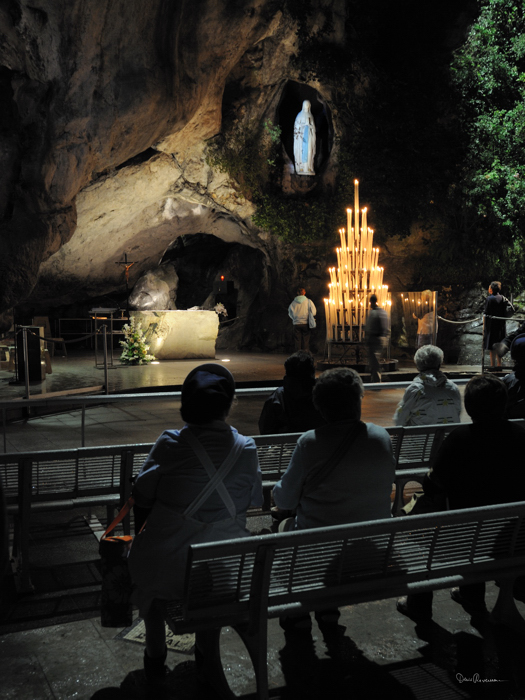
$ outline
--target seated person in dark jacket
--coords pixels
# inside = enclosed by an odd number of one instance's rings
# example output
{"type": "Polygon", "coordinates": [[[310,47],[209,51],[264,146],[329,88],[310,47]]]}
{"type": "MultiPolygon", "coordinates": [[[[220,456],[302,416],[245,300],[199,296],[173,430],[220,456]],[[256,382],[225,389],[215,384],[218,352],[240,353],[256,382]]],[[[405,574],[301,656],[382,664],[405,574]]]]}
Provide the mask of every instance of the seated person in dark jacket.
{"type": "Polygon", "coordinates": [[[508,395],[507,418],[525,418],[525,334],[516,337],[512,343],[511,350],[511,356],[515,363],[514,371],[510,374],[505,376],[503,380],[508,390],[508,395]]]}
{"type": "Polygon", "coordinates": [[[514,340],[519,336],[525,334],[525,321],[516,330],[506,336],[500,343],[496,343],[493,347],[493,349],[501,358],[508,353],[514,340]]]}
{"type": "MultiPolygon", "coordinates": [[[[473,422],[454,429],[444,441],[437,453],[432,468],[425,477],[423,485],[424,492],[411,512],[416,513],[445,510],[447,506],[452,510],[525,500],[525,473],[522,467],[525,450],[525,428],[506,419],[507,399],[507,387],[497,376],[479,375],[472,378],[466,386],[464,397],[465,408],[473,422]]],[[[397,601],[397,610],[419,623],[432,618],[432,591],[410,595],[397,601]]],[[[452,588],[451,593],[452,600],[461,604],[471,614],[487,612],[484,600],[485,584],[479,583],[452,588]]]]}
{"type": "Polygon", "coordinates": [[[313,429],[322,425],[326,422],[314,406],[312,398],[312,393],[315,382],[315,363],[313,355],[309,351],[301,350],[288,357],[284,364],[286,373],[283,382],[283,386],[278,388],[265,402],[259,421],[259,430],[261,435],[301,432],[313,429]]]}

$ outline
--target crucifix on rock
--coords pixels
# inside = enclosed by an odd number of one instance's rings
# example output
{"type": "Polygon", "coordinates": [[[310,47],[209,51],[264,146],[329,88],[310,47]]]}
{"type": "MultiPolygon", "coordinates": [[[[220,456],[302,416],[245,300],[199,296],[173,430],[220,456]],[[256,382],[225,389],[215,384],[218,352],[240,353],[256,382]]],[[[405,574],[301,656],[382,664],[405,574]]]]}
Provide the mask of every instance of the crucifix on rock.
{"type": "Polygon", "coordinates": [[[132,266],[137,263],[134,261],[128,261],[127,257],[127,253],[124,253],[124,261],[120,261],[116,262],[116,264],[124,266],[125,270],[126,292],[126,309],[128,320],[129,318],[129,271],[132,266]]]}

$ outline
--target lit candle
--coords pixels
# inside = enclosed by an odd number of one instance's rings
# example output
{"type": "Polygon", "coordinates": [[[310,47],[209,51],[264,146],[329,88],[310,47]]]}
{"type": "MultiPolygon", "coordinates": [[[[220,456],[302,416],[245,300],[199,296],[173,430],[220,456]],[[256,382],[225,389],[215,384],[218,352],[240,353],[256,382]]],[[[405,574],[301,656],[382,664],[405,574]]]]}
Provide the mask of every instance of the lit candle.
{"type": "Polygon", "coordinates": [[[356,178],[354,181],[354,200],[355,222],[355,235],[358,236],[360,231],[359,222],[359,182],[356,178]]]}

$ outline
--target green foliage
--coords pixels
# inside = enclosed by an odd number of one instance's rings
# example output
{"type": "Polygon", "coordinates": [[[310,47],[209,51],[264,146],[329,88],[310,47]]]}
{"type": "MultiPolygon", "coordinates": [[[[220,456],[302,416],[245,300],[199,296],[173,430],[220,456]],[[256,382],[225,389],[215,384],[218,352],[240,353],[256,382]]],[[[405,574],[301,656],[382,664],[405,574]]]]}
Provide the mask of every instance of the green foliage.
{"type": "Polygon", "coordinates": [[[429,234],[427,253],[420,262],[425,286],[459,280],[489,282],[494,275],[520,282],[523,247],[521,232],[525,223],[525,47],[524,0],[480,0],[480,15],[463,47],[454,56],[451,81],[450,56],[443,49],[451,27],[461,10],[455,0],[445,0],[432,6],[432,23],[415,1],[404,3],[347,1],[346,44],[331,43],[332,19],[329,11],[308,0],[287,0],[285,9],[298,26],[298,49],[295,63],[305,83],[314,78],[331,89],[330,107],[339,137],[337,179],[331,191],[313,191],[303,197],[283,195],[280,184],[282,168],[281,144],[272,124],[238,123],[210,148],[209,162],[230,175],[237,190],[256,204],[255,224],[289,242],[334,239],[337,229],[345,223],[344,209],[353,203],[353,178],[361,180],[361,204],[370,206],[369,221],[380,243],[391,235],[407,236],[414,221],[429,234]]]}
{"type": "Polygon", "coordinates": [[[282,171],[281,128],[266,120],[261,127],[251,121],[245,127],[239,122],[226,131],[224,135],[209,146],[206,160],[209,164],[230,176],[232,186],[244,197],[256,204],[256,212],[253,217],[254,223],[287,242],[305,242],[325,239],[334,235],[338,227],[345,224],[345,209],[353,195],[353,176],[347,154],[340,155],[337,184],[333,191],[318,194],[312,193],[305,197],[296,197],[283,194],[280,187],[280,175],[282,171]]]}
{"type": "Polygon", "coordinates": [[[459,194],[463,203],[478,220],[472,231],[471,241],[475,247],[477,241],[482,241],[485,246],[481,254],[494,265],[498,276],[524,278],[520,259],[523,254],[522,232],[525,221],[525,3],[521,0],[482,0],[479,18],[472,28],[465,44],[455,57],[452,67],[452,78],[459,100],[459,117],[468,141],[458,182],[459,194]]]}
{"type": "Polygon", "coordinates": [[[339,219],[338,220],[330,197],[305,200],[285,197],[277,193],[269,194],[264,193],[257,200],[257,211],[253,218],[254,223],[261,228],[270,231],[283,241],[299,243],[326,239],[327,235],[335,231],[339,220],[339,226],[344,218],[344,210],[338,211],[339,219]]]}
{"type": "Polygon", "coordinates": [[[140,321],[137,325],[135,318],[132,317],[129,324],[125,324],[122,329],[124,334],[125,340],[119,341],[124,350],[120,357],[120,361],[125,364],[146,364],[156,359],[153,355],[148,354],[149,347],[146,343],[144,332],[142,331],[140,321]]]}
{"type": "Polygon", "coordinates": [[[253,218],[255,225],[271,232],[282,240],[288,242],[297,242],[322,241],[332,238],[336,233],[338,228],[346,225],[346,208],[353,199],[353,187],[354,177],[347,151],[340,149],[338,161],[338,174],[335,188],[317,194],[311,193],[307,198],[284,195],[277,186],[269,187],[256,198],[257,210],[253,218]]]}
{"type": "Polygon", "coordinates": [[[312,23],[314,15],[314,9],[311,0],[287,0],[286,9],[292,20],[296,22],[297,26],[298,51],[292,63],[304,73],[311,73],[322,82],[330,82],[335,79],[344,80],[348,72],[348,66],[344,61],[344,49],[326,40],[334,30],[333,14],[330,7],[317,6],[315,10],[317,15],[318,23],[316,30],[312,32],[312,23]]]}
{"type": "Polygon", "coordinates": [[[208,145],[207,160],[209,165],[229,175],[236,190],[246,199],[255,200],[267,182],[274,173],[279,156],[280,135],[281,131],[279,126],[275,126],[269,119],[261,125],[253,121],[247,123],[237,122],[227,128],[221,136],[208,145]]]}

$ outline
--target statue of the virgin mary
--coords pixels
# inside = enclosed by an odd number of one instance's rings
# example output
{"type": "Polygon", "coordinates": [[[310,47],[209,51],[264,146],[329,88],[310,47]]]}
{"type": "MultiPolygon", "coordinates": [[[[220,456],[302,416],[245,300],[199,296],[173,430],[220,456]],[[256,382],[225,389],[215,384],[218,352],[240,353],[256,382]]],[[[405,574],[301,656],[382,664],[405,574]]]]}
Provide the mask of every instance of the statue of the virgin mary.
{"type": "Polygon", "coordinates": [[[314,166],[314,160],[316,149],[316,135],[314,119],[311,110],[311,102],[306,99],[303,103],[301,112],[297,115],[294,125],[294,156],[296,173],[299,175],[307,175],[311,176],[315,175],[314,166]]]}

